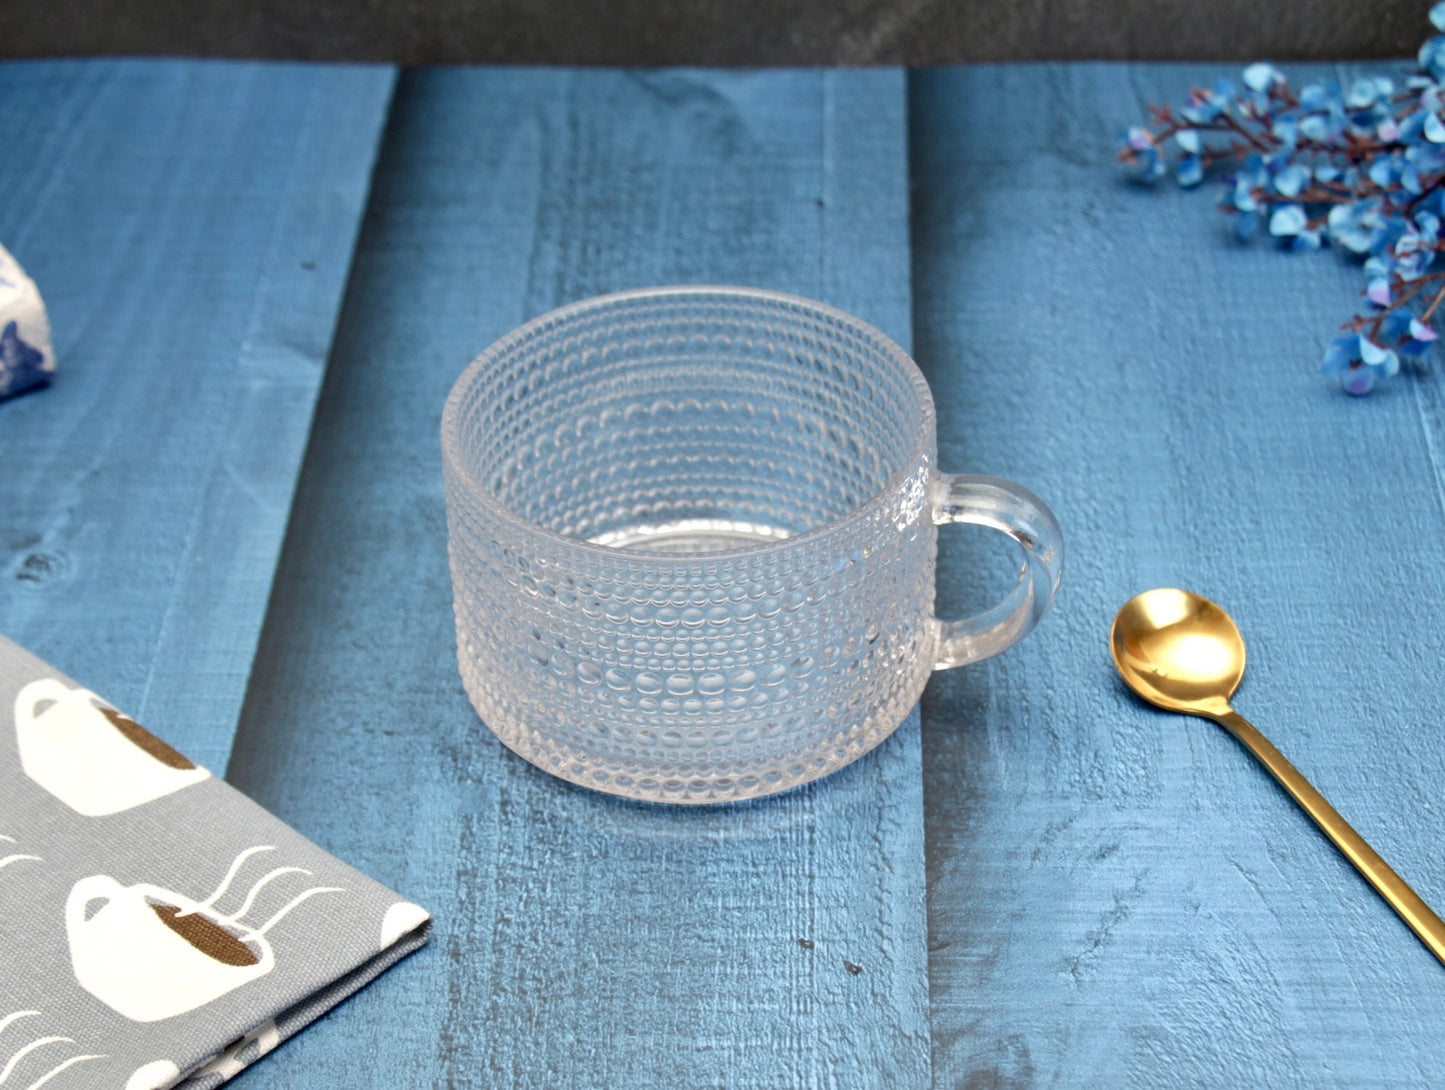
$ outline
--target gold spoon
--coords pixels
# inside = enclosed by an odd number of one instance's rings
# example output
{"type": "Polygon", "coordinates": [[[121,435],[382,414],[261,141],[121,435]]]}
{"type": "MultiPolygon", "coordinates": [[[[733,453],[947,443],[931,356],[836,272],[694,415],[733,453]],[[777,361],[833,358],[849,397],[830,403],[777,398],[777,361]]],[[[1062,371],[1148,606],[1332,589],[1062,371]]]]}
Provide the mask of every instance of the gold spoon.
{"type": "Polygon", "coordinates": [[[1245,668],[1245,648],[1240,632],[1229,616],[1211,601],[1187,591],[1162,587],[1135,596],[1122,607],[1111,626],[1110,641],[1113,661],[1126,683],[1143,699],[1164,709],[1214,720],[1241,741],[1437,957],[1445,964],[1445,924],[1260,732],[1230,707],[1229,700],[1240,684],[1245,668]]]}

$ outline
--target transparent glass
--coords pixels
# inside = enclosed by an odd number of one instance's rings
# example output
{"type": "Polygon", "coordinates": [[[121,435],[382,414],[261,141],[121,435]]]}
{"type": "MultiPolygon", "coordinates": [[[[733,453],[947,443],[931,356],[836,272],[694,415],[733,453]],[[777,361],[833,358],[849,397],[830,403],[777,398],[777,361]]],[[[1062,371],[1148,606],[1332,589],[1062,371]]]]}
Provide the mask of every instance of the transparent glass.
{"type": "Polygon", "coordinates": [[[1058,586],[1063,546],[1055,519],[1035,496],[1009,481],[936,472],[934,407],[927,383],[905,351],[876,329],[831,307],[783,294],[731,288],[664,288],[586,300],[542,316],[495,343],[465,370],[446,401],[441,430],[460,671],[470,699],[489,728],[521,757],[567,780],[628,797],[682,803],[726,802],[772,793],[826,775],[869,751],[892,733],[915,705],[932,670],[987,658],[1015,642],[1046,613],[1058,586]],[[933,617],[937,523],[985,524],[1013,537],[1023,553],[1019,580],[1003,603],[974,619],[943,622],[933,617]]]}

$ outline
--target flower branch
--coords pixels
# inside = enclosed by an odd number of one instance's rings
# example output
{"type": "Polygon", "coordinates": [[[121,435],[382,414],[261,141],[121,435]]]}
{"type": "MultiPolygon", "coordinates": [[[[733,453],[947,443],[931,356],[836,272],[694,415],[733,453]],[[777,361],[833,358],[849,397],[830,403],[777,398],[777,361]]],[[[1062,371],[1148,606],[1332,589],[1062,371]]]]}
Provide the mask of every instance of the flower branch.
{"type": "MultiPolygon", "coordinates": [[[[1223,79],[1210,88],[1193,88],[1183,106],[1149,106],[1149,123],[1128,130],[1119,157],[1148,182],[1173,174],[1183,188],[1198,186],[1211,172],[1223,178],[1222,208],[1234,217],[1234,232],[1243,242],[1267,233],[1283,250],[1302,251],[1331,246],[1361,260],[1367,283],[1362,308],[1330,343],[1322,367],[1350,392],[1361,394],[1400,369],[1401,357],[1424,356],[1439,337],[1431,322],[1445,317],[1445,272],[1437,266],[1445,207],[1445,36],[1429,37],[1418,51],[1419,70],[1397,89],[1393,80],[1380,76],[1359,78],[1347,90],[1328,82],[1308,84],[1295,91],[1273,65],[1257,62],[1244,70],[1241,84],[1223,79]]],[[[1445,31],[1445,0],[1428,13],[1437,30],[1445,31]]]]}

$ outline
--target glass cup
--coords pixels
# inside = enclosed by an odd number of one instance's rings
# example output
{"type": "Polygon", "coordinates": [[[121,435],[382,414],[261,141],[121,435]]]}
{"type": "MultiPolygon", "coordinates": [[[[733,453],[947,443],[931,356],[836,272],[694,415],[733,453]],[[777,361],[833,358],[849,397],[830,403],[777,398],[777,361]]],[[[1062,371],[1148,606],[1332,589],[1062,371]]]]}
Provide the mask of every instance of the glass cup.
{"type": "Polygon", "coordinates": [[[1045,504],[1008,480],[937,472],[934,404],[926,381],[906,352],[874,327],[826,305],[778,293],[727,287],[681,287],[629,292],[582,301],[539,317],[493,344],[464,371],[446,400],[441,431],[460,672],[476,712],[505,745],[540,768],[587,787],[633,798],[682,803],[728,802],[773,793],[824,776],[863,755],[890,735],[915,706],[932,671],[979,661],[1015,643],[1048,611],[1061,578],[1062,533],[1045,504]],[[977,617],[944,621],[933,616],[937,524],[972,523],[998,529],[1018,543],[1023,561],[1018,581],[1000,604],[977,617]]]}

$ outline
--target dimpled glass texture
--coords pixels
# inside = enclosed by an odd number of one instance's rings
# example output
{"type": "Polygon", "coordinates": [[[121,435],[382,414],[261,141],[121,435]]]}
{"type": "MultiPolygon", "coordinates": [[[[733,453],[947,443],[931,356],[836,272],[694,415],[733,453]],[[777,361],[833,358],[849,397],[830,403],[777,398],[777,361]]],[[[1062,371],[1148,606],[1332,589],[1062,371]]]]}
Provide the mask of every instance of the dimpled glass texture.
{"type": "Polygon", "coordinates": [[[465,687],[482,720],[516,754],[566,780],[633,798],[686,803],[727,802],[771,793],[826,775],[880,744],[912,710],[933,667],[937,624],[932,619],[936,534],[927,497],[935,453],[933,404],[926,383],[908,356],[883,334],[841,312],[796,297],[711,287],[637,292],[591,300],[544,315],[491,346],[460,377],[444,409],[442,436],[459,661],[465,687]]]}

